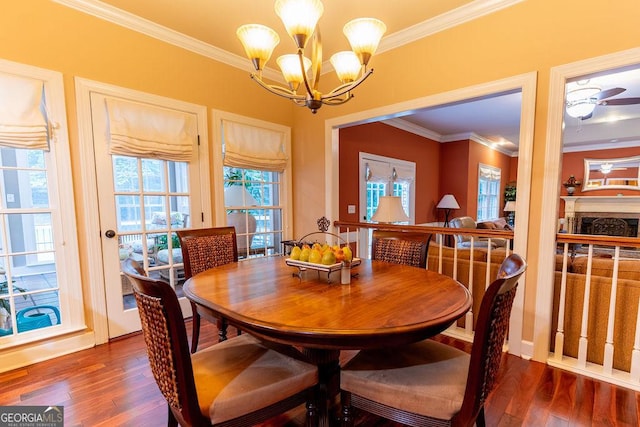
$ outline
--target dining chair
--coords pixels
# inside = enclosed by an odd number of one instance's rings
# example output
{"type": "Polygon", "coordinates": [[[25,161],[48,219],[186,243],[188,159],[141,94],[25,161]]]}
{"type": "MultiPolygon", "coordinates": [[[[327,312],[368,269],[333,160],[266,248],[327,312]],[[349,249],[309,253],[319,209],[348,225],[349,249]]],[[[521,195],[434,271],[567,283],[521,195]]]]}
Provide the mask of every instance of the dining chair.
{"type": "Polygon", "coordinates": [[[290,410],[306,402],[308,426],[314,425],[317,417],[317,394],[318,374],[317,367],[294,355],[287,355],[247,334],[235,337],[190,355],[185,323],[176,293],[167,282],[145,276],[134,270],[131,261],[122,267],[123,272],[132,283],[151,369],[156,382],[168,405],[168,426],[244,426],[250,426],[290,410]]]}
{"type": "Polygon", "coordinates": [[[352,408],[356,407],[385,418],[413,426],[471,426],[475,424],[485,427],[484,402],[494,386],[500,363],[511,310],[519,279],[526,269],[526,263],[518,254],[512,254],[504,260],[495,281],[488,287],[482,300],[470,355],[462,350],[429,339],[404,346],[361,351],[342,368],[341,379],[342,426],[353,426],[352,408]]]}
{"type": "Polygon", "coordinates": [[[372,231],[372,259],[424,268],[426,268],[427,257],[430,240],[432,239],[432,234],[417,232],[408,232],[380,230],[377,229],[372,231]]]}
{"type": "MultiPolygon", "coordinates": [[[[208,269],[238,261],[237,241],[235,227],[226,226],[201,229],[177,230],[176,233],[179,239],[182,252],[185,276],[185,280],[208,269]]],[[[193,314],[192,321],[192,335],[191,352],[196,353],[199,340],[201,316],[217,325],[220,343],[227,339],[227,330],[228,324],[226,320],[203,307],[191,301],[191,306],[193,314]]]]}

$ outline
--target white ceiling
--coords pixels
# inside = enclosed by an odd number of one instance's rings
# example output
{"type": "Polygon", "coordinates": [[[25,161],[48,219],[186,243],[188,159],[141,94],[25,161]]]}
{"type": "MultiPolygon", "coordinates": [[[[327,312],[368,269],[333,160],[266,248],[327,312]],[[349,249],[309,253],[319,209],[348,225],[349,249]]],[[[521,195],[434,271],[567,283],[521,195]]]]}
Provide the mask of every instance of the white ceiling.
{"type": "MultiPolygon", "coordinates": [[[[103,0],[53,0],[59,3],[178,45],[248,71],[252,68],[235,33],[238,26],[248,23],[259,23],[269,26],[279,33],[281,41],[272,58],[287,53],[294,53],[294,46],[272,8],[275,1],[259,0],[103,0]]],[[[517,3],[523,0],[403,0],[399,2],[385,0],[324,0],[324,13],[319,23],[325,60],[337,51],[350,49],[341,27],[350,20],[359,17],[375,17],[385,22],[387,31],[377,52],[390,50],[412,41],[517,3]]],[[[477,140],[492,144],[499,143],[504,152],[516,152],[518,143],[521,93],[509,93],[437,107],[428,108],[390,121],[392,125],[403,128],[424,128],[422,133],[442,142],[473,136],[477,140]]],[[[592,118],[584,121],[565,116],[565,148],[575,151],[588,147],[600,148],[611,145],[611,141],[629,144],[640,140],[640,105],[620,106],[605,106],[597,105],[592,118]]],[[[637,70],[590,76],[590,83],[602,88],[623,87],[627,90],[613,98],[640,97],[640,63],[637,70]]],[[[264,76],[270,77],[279,74],[269,69],[264,76]]],[[[273,60],[267,65],[273,67],[273,60]]]]}

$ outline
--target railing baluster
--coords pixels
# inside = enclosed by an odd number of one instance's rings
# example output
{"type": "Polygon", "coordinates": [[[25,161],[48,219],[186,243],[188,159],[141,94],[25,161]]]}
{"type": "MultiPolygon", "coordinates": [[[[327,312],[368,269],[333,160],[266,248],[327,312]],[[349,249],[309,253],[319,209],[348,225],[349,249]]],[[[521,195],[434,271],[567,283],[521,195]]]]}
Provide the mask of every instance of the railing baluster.
{"type": "MultiPolygon", "coordinates": [[[[473,288],[474,282],[474,243],[475,241],[473,236],[471,236],[471,243],[470,247],[469,260],[469,275],[468,288],[471,295],[472,301],[474,298],[473,288]]],[[[466,313],[465,320],[465,329],[468,334],[472,334],[474,330],[473,317],[473,307],[466,313]]],[[[457,244],[453,247],[455,248],[454,253],[458,254],[457,253],[457,244]]]]}
{"type": "Polygon", "coordinates": [[[604,354],[603,369],[607,374],[611,375],[613,371],[613,358],[614,352],[613,337],[615,320],[618,277],[619,262],[620,246],[616,246],[614,254],[611,290],[610,298],[608,322],[607,327],[607,335],[604,350],[604,354]]]}
{"type": "Polygon", "coordinates": [[[563,261],[559,305],[558,322],[556,336],[554,350],[554,359],[558,360],[562,360],[564,348],[564,322],[566,302],[566,287],[568,263],[568,250],[569,244],[564,242],[563,261]]]}
{"type": "Polygon", "coordinates": [[[632,351],[631,365],[630,374],[631,380],[640,383],[640,298],[638,304],[637,316],[636,320],[635,331],[634,347],[632,351]]]}
{"type": "Polygon", "coordinates": [[[589,244],[586,276],[583,306],[581,329],[578,352],[578,363],[582,368],[586,367],[588,340],[588,328],[589,306],[590,293],[593,252],[593,244],[589,244]]]}

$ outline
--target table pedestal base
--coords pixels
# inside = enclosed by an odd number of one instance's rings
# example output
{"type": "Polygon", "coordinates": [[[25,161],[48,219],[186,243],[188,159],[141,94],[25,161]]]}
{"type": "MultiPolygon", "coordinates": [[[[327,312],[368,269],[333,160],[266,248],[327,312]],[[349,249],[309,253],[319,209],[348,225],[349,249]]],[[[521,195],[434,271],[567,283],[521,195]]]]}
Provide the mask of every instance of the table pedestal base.
{"type": "Polygon", "coordinates": [[[318,366],[320,387],[319,388],[318,405],[319,427],[328,427],[331,423],[330,409],[335,401],[336,396],[338,396],[340,387],[339,382],[340,369],[339,362],[340,350],[332,350],[309,348],[303,348],[302,353],[308,357],[310,361],[318,366]]]}

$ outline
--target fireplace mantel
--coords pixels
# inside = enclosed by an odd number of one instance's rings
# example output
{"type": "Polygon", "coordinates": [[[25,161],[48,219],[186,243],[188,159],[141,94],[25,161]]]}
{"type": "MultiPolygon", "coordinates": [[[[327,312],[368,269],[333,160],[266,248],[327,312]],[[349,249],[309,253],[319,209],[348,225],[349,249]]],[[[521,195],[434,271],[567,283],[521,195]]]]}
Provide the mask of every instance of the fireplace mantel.
{"type": "Polygon", "coordinates": [[[565,215],[577,212],[609,212],[632,213],[640,213],[640,196],[564,196],[560,197],[565,201],[565,215]]]}
{"type": "Polygon", "coordinates": [[[583,212],[596,213],[629,214],[640,214],[640,196],[560,196],[565,203],[564,209],[565,211],[565,219],[563,228],[567,231],[574,230],[576,215],[583,212]]]}

